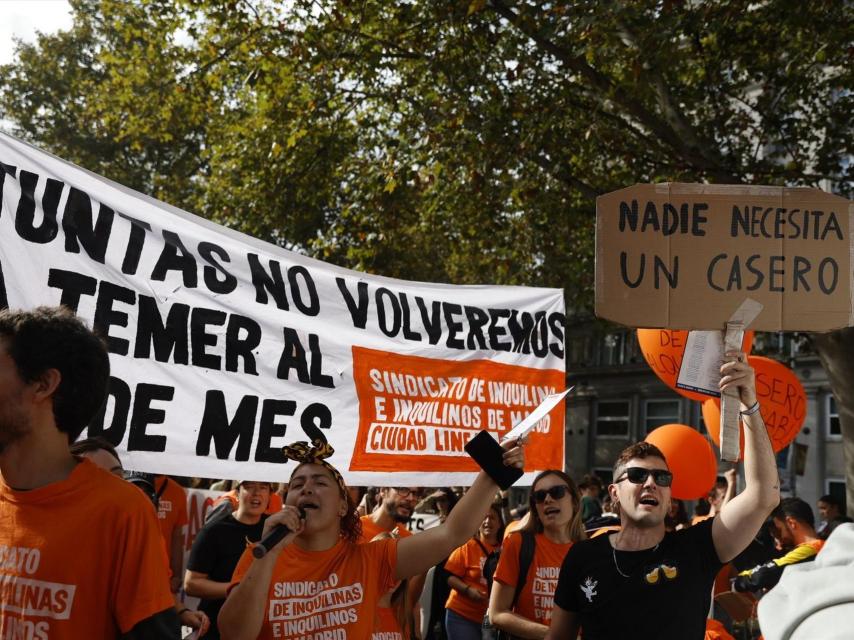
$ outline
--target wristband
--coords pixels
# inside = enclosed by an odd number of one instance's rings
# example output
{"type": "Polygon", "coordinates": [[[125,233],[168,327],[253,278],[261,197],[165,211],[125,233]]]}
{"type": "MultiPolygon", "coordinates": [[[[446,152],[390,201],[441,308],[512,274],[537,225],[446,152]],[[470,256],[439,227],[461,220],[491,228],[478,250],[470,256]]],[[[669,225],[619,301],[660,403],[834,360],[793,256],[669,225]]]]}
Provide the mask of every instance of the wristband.
{"type": "Polygon", "coordinates": [[[756,414],[760,409],[760,405],[757,399],[755,403],[745,410],[740,411],[740,415],[744,416],[748,416],[756,414]]]}

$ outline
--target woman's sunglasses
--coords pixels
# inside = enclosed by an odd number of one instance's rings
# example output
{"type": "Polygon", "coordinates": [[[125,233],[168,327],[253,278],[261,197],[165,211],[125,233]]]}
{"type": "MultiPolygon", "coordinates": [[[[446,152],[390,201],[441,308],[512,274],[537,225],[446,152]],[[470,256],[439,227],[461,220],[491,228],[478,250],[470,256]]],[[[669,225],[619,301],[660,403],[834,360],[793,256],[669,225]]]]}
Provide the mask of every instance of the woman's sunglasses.
{"type": "Polygon", "coordinates": [[[545,502],[547,496],[551,496],[554,500],[558,500],[564,497],[569,489],[567,485],[556,485],[546,489],[535,490],[532,494],[535,502],[540,503],[545,502]]]}
{"type": "Polygon", "coordinates": [[[671,471],[660,469],[650,469],[639,467],[630,467],[625,470],[625,475],[617,479],[615,484],[627,479],[634,484],[644,484],[651,474],[656,485],[662,487],[670,487],[673,479],[673,475],[671,471]]]}

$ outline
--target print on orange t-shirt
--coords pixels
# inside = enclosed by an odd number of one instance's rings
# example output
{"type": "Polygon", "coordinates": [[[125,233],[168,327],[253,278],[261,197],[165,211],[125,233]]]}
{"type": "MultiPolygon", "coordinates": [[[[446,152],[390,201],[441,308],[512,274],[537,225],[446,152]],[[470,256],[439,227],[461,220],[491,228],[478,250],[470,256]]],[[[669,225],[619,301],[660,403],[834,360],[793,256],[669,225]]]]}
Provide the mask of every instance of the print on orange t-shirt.
{"type": "MultiPolygon", "coordinates": [[[[360,517],[362,532],[359,541],[361,543],[370,542],[376,535],[388,531],[381,527],[372,520],[370,515],[360,517]]],[[[414,535],[402,524],[398,523],[389,533],[398,538],[408,537],[414,535]]]]}
{"type": "Polygon", "coordinates": [[[371,636],[371,640],[404,640],[402,629],[393,608],[379,607],[376,612],[375,628],[371,636]]]}
{"type": "Polygon", "coordinates": [[[84,459],[72,471],[67,479],[28,491],[15,491],[0,481],[0,638],[22,638],[64,640],[114,639],[148,617],[174,606],[167,573],[167,561],[152,504],[139,489],[84,459]]]}
{"type": "MultiPolygon", "coordinates": [[[[330,549],[323,551],[306,551],[293,544],[285,548],[277,559],[270,585],[261,629],[257,640],[324,638],[335,640],[370,640],[376,621],[377,601],[394,585],[397,556],[397,540],[387,539],[365,544],[355,544],[343,539],[330,549]]],[[[254,559],[249,547],[242,556],[235,570],[229,590],[233,589],[242,579],[254,559]]]]}
{"type": "MultiPolygon", "coordinates": [[[[239,505],[237,489],[233,489],[218,497],[211,505],[211,510],[214,510],[218,506],[225,501],[229,501],[232,506],[232,510],[236,511],[239,505]]],[[[277,493],[271,493],[269,501],[264,513],[270,515],[282,510],[283,506],[282,497],[277,493]]]]}
{"type": "Polygon", "coordinates": [[[175,481],[165,476],[155,476],[155,490],[159,495],[157,514],[162,537],[170,546],[174,529],[188,525],[187,498],[185,490],[175,481]]]}
{"type": "MultiPolygon", "coordinates": [[[[452,587],[446,604],[446,608],[471,621],[480,623],[483,619],[488,605],[487,592],[487,582],[483,575],[483,568],[486,557],[482,548],[475,539],[470,539],[466,544],[454,550],[445,564],[446,571],[459,578],[470,588],[478,591],[484,595],[484,599],[478,602],[460,593],[452,587]]],[[[499,545],[493,546],[483,542],[484,547],[490,552],[494,551],[499,545]]]]}
{"type": "MultiPolygon", "coordinates": [[[[536,534],[534,558],[528,571],[526,582],[514,611],[521,616],[547,626],[550,624],[554,600],[554,594],[560,570],[564,557],[573,543],[557,544],[552,542],[542,534],[536,534]]],[[[515,589],[519,574],[519,556],[522,537],[520,533],[515,533],[505,539],[495,574],[494,579],[515,589]]]]}

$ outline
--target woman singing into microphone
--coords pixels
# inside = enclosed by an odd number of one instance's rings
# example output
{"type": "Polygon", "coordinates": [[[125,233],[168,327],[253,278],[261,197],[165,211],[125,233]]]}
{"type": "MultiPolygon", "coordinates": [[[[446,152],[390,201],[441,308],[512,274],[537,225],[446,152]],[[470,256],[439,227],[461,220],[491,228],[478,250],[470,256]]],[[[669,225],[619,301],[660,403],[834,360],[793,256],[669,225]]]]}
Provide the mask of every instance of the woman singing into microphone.
{"type": "MultiPolygon", "coordinates": [[[[358,545],[359,519],[340,472],[325,460],[332,454],[332,447],[315,439],[312,447],[303,442],[284,448],[286,457],[299,463],[291,476],[284,509],[266,519],[263,536],[267,535],[276,525],[284,525],[291,531],[261,559],[254,559],[249,548],[243,555],[235,571],[227,598],[218,618],[221,637],[225,640],[285,639],[312,638],[327,640],[369,640],[375,625],[376,603],[396,582],[424,572],[466,541],[476,531],[498,488],[495,482],[482,471],[443,524],[407,538],[382,540],[358,545]],[[299,510],[305,511],[306,517],[301,519],[299,510]]],[[[522,447],[514,446],[504,452],[504,464],[521,468],[524,462],[522,447]]]]}

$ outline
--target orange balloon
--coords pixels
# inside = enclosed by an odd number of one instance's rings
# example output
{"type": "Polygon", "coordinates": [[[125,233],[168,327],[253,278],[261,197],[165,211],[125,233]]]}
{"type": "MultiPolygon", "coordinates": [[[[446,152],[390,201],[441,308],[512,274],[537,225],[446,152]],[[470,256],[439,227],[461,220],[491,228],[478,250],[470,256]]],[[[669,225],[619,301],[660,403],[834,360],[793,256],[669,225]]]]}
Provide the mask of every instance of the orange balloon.
{"type": "MultiPolygon", "coordinates": [[[[657,329],[637,329],[637,338],[643,355],[646,361],[660,379],[673,390],[685,397],[702,402],[706,401],[710,396],[692,391],[676,388],[676,382],[681,365],[689,332],[685,330],[657,329]]],[[[754,335],[753,331],[746,331],[742,345],[744,353],[749,353],[752,348],[754,335]]]]}
{"type": "Polygon", "coordinates": [[[673,473],[672,496],[679,499],[688,500],[705,496],[715,483],[717,471],[717,461],[713,450],[706,437],[690,426],[678,424],[667,424],[657,428],[648,434],[646,441],[658,447],[665,456],[669,467],[673,473]]]}
{"type": "MultiPolygon", "coordinates": [[[[804,424],[807,407],[807,399],[805,390],[794,372],[785,365],[775,360],[758,356],[748,356],[748,362],[755,370],[757,395],[760,405],[760,411],[768,431],[774,452],[782,450],[792,442],[804,424]]],[[[702,413],[709,434],[716,445],[720,446],[720,399],[712,398],[703,402],[702,413]]],[[[741,458],[743,459],[744,443],[743,431],[740,437],[741,458]]]]}

